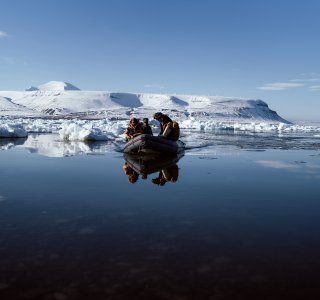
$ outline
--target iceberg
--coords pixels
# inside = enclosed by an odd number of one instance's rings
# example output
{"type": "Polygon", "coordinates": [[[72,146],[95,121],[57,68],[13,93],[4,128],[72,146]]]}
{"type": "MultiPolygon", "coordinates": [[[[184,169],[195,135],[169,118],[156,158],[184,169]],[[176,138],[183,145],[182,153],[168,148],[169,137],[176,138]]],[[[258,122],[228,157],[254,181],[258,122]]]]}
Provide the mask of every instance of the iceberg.
{"type": "Polygon", "coordinates": [[[23,138],[28,136],[28,134],[24,127],[20,124],[0,124],[0,138],[23,138]]]}
{"type": "Polygon", "coordinates": [[[103,131],[99,128],[95,127],[88,128],[88,126],[84,127],[82,127],[74,123],[70,123],[72,124],[62,124],[62,128],[58,131],[60,136],[63,140],[74,141],[104,141],[108,140],[108,138],[106,134],[102,132],[103,131]]]}

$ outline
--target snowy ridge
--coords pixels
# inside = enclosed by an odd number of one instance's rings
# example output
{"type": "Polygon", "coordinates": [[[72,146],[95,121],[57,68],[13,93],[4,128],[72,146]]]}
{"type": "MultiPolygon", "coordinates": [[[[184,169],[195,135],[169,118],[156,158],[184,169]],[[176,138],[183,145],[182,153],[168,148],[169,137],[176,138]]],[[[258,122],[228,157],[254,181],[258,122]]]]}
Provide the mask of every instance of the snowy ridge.
{"type": "Polygon", "coordinates": [[[49,91],[65,91],[70,90],[68,91],[76,90],[80,90],[80,89],[73,85],[67,82],[57,81],[50,81],[46,83],[38,86],[39,87],[35,87],[31,86],[30,88],[26,89],[26,91],[34,91],[38,90],[49,91]]]}
{"type": "Polygon", "coordinates": [[[6,97],[0,97],[0,106],[2,111],[8,111],[15,110],[19,110],[19,106],[13,103],[12,102],[10,98],[6,97]]]}
{"type": "MultiPolygon", "coordinates": [[[[221,120],[238,121],[242,119],[263,121],[280,122],[289,123],[278,115],[275,111],[270,110],[267,104],[261,100],[257,100],[215,96],[177,95],[163,94],[137,93],[123,93],[96,91],[81,91],[70,83],[54,81],[51,81],[36,88],[33,87],[23,92],[1,91],[0,96],[10,98],[12,103],[33,112],[44,117],[50,115],[62,115],[66,117],[83,117],[87,116],[99,118],[118,117],[116,118],[126,119],[132,114],[140,116],[145,115],[150,117],[155,111],[167,111],[169,114],[174,113],[176,117],[180,119],[191,118],[199,118],[209,120],[221,120]]],[[[8,115],[1,105],[0,115],[8,115]]],[[[17,109],[16,115],[24,113],[17,109]]]]}
{"type": "Polygon", "coordinates": [[[0,109],[3,115],[8,115],[8,116],[12,115],[16,115],[16,114],[25,116],[27,115],[31,115],[33,114],[32,110],[29,109],[21,105],[14,103],[13,103],[11,98],[5,97],[0,96],[0,109]]]}

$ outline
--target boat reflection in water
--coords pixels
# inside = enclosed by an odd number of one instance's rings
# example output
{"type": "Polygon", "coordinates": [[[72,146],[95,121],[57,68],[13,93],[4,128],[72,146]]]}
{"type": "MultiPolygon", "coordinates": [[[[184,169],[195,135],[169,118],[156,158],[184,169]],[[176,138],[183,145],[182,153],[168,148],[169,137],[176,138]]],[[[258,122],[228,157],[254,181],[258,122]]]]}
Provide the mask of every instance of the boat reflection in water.
{"type": "Polygon", "coordinates": [[[128,181],[131,183],[135,183],[138,179],[141,174],[141,179],[147,179],[149,174],[158,172],[158,176],[152,179],[151,182],[158,185],[163,186],[166,182],[170,182],[175,183],[178,179],[179,173],[179,169],[177,163],[183,156],[183,153],[172,155],[160,156],[162,155],[143,155],[145,156],[129,154],[125,153],[124,155],[125,163],[123,166],[123,171],[128,177],[128,181]]]}

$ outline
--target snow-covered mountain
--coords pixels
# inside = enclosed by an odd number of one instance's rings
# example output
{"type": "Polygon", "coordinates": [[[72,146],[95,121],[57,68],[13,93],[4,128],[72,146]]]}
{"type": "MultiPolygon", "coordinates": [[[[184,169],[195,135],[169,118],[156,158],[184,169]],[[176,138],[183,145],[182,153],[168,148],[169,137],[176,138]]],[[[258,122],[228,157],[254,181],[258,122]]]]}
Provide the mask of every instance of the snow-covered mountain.
{"type": "Polygon", "coordinates": [[[73,85],[69,83],[60,81],[50,81],[46,83],[38,86],[39,87],[34,87],[32,86],[25,90],[28,91],[34,91],[38,90],[47,91],[57,91],[76,90],[80,90],[80,89],[73,85]]]}
{"type": "Polygon", "coordinates": [[[83,117],[106,118],[128,119],[130,115],[143,116],[152,116],[154,112],[159,111],[167,112],[172,116],[181,120],[201,118],[203,120],[226,120],[231,121],[248,120],[260,120],[274,122],[287,122],[274,111],[270,109],[264,101],[260,100],[245,99],[228,97],[214,96],[176,95],[163,94],[137,93],[125,93],[97,91],[82,91],[73,85],[69,83],[57,81],[50,81],[48,83],[19,92],[13,91],[0,91],[0,115],[12,115],[23,116],[28,115],[37,116],[62,115],[65,117],[83,117]],[[7,113],[10,106],[10,114],[7,113]]]}

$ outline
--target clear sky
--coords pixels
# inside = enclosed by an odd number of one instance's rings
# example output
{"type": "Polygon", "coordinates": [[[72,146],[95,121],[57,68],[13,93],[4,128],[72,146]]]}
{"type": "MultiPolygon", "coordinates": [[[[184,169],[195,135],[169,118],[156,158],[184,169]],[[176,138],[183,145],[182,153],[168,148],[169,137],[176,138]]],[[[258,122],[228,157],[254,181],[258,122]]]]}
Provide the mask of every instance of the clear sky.
{"type": "Polygon", "coordinates": [[[36,86],[51,80],[59,80],[69,82],[83,90],[97,90],[127,92],[143,92],[233,96],[264,100],[283,117],[293,120],[309,120],[320,121],[320,0],[106,0],[0,0],[0,90],[23,90],[31,85],[36,86]]]}

